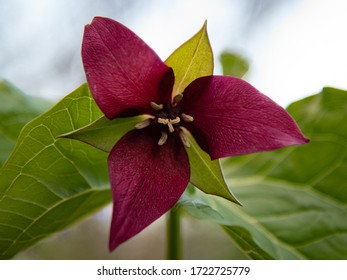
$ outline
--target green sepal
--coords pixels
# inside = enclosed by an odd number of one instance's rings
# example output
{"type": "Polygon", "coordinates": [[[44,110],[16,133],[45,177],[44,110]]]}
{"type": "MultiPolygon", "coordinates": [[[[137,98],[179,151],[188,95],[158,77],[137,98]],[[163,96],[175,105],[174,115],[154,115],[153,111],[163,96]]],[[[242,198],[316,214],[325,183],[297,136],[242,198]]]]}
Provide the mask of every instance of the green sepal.
{"type": "Polygon", "coordinates": [[[207,33],[207,21],[205,21],[203,27],[191,38],[174,51],[167,59],[164,63],[173,68],[175,76],[175,82],[173,90],[173,96],[181,94],[188,85],[197,78],[204,76],[212,75],[214,63],[212,50],[207,33]]]}
{"type": "Polygon", "coordinates": [[[211,160],[209,155],[201,149],[195,140],[191,135],[187,133],[190,143],[190,147],[186,149],[189,158],[191,171],[191,175],[190,182],[195,186],[205,193],[214,195],[222,197],[237,204],[242,205],[231,191],[226,182],[223,173],[220,162],[219,160],[211,160]]]}
{"type": "Polygon", "coordinates": [[[110,153],[112,149],[118,140],[129,131],[135,128],[135,125],[143,120],[146,117],[142,115],[140,116],[125,118],[118,118],[111,120],[104,116],[102,116],[95,121],[79,129],[59,136],[61,138],[67,138],[81,141],[105,152],[110,153]]]}

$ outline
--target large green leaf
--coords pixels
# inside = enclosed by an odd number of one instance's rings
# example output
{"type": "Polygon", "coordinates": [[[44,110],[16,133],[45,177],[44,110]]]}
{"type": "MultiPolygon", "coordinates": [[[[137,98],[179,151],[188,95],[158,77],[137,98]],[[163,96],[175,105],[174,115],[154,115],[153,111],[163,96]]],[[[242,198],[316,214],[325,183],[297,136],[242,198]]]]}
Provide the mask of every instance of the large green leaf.
{"type": "Polygon", "coordinates": [[[107,170],[107,154],[80,142],[67,139],[57,139],[56,136],[78,129],[92,122],[101,116],[101,112],[90,95],[87,85],[83,85],[66,97],[50,110],[27,124],[21,132],[14,150],[0,171],[0,258],[10,258],[20,251],[24,249],[50,234],[60,230],[111,201],[107,170]]]}
{"type": "Polygon", "coordinates": [[[9,83],[2,80],[0,83],[0,155],[0,168],[13,149],[21,129],[28,122],[49,108],[50,104],[49,102],[39,98],[25,95],[20,91],[9,83]]]}
{"type": "Polygon", "coordinates": [[[173,95],[181,94],[188,85],[197,78],[213,74],[213,55],[207,33],[207,23],[206,21],[200,31],[178,48],[169,56],[165,62],[167,65],[173,68],[175,76],[175,82],[173,91],[173,95]]]}
{"type": "MultiPolygon", "coordinates": [[[[228,182],[233,185],[233,190],[245,207],[239,207],[214,197],[210,197],[198,192],[190,196],[192,201],[197,200],[206,204],[224,218],[213,219],[224,227],[228,235],[239,245],[250,258],[303,259],[347,259],[347,253],[347,148],[347,92],[326,87],[321,93],[294,103],[288,109],[297,121],[305,134],[311,139],[310,143],[304,146],[285,148],[275,151],[231,158],[223,161],[224,171],[228,182]]],[[[212,215],[206,215],[210,220],[212,215]]]]}

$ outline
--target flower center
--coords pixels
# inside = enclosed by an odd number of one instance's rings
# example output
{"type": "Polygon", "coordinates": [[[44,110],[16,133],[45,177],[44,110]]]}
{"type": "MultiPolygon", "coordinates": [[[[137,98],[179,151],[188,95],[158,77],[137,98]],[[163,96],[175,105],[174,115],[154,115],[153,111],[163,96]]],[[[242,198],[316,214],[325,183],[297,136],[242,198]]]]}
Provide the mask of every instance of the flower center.
{"type": "Polygon", "coordinates": [[[183,122],[193,122],[193,117],[189,115],[180,112],[180,108],[178,105],[179,101],[182,99],[183,95],[177,95],[174,99],[173,105],[169,100],[166,105],[158,104],[154,102],[150,102],[150,105],[155,111],[154,115],[150,115],[147,119],[135,125],[135,129],[141,129],[147,127],[151,125],[155,125],[159,127],[161,132],[161,136],[158,142],[159,146],[163,145],[167,141],[169,134],[178,134],[182,142],[186,147],[191,147],[186,133],[185,127],[181,126],[183,122]]]}

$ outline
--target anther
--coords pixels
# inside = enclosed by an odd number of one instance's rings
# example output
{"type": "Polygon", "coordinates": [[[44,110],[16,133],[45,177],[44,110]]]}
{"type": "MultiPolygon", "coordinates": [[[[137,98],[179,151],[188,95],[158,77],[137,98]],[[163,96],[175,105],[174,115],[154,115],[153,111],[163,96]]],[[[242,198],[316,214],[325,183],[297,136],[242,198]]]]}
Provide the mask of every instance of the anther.
{"type": "Polygon", "coordinates": [[[173,123],[174,124],[178,124],[180,122],[180,118],[178,117],[174,118],[176,119],[170,119],[168,120],[168,124],[167,124],[169,128],[170,133],[173,133],[174,131],[173,123]]]}
{"type": "Polygon", "coordinates": [[[179,135],[181,140],[184,145],[185,146],[189,148],[190,147],[190,143],[185,131],[184,132],[184,128],[180,127],[180,131],[179,135]]]}
{"type": "Polygon", "coordinates": [[[158,118],[157,122],[162,124],[166,125],[170,122],[169,121],[168,119],[158,118]]]}
{"type": "Polygon", "coordinates": [[[183,95],[181,94],[179,94],[174,97],[174,102],[177,103],[181,101],[183,97],[183,95]]]}
{"type": "Polygon", "coordinates": [[[181,117],[185,122],[193,122],[194,120],[195,119],[191,116],[183,113],[182,112],[181,117]]]}
{"type": "Polygon", "coordinates": [[[172,124],[176,124],[180,122],[180,118],[179,117],[175,117],[177,118],[171,120],[170,118],[169,122],[172,124]]]}
{"type": "Polygon", "coordinates": [[[155,118],[155,117],[152,116],[136,124],[135,127],[137,129],[142,129],[149,126],[151,124],[151,120],[155,118]]]}
{"type": "Polygon", "coordinates": [[[150,105],[153,109],[158,111],[163,109],[163,104],[158,104],[152,101],[151,103],[150,101],[150,105]]]}
{"type": "Polygon", "coordinates": [[[165,143],[168,137],[168,135],[165,131],[161,131],[161,136],[158,142],[158,145],[161,146],[165,143]]]}
{"type": "Polygon", "coordinates": [[[169,123],[167,124],[169,129],[169,132],[172,133],[174,132],[174,128],[171,122],[167,122],[169,123]]]}
{"type": "Polygon", "coordinates": [[[168,125],[169,131],[171,133],[173,133],[175,130],[173,125],[176,124],[178,124],[180,122],[180,118],[178,117],[174,118],[176,119],[170,119],[158,118],[157,122],[165,125],[168,125]]]}

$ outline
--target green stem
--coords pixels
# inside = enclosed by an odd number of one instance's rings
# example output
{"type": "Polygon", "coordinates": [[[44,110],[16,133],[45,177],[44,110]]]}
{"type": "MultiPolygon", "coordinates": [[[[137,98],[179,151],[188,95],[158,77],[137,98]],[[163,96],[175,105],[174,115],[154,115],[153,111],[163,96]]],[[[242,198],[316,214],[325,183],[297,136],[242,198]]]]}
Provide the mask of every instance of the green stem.
{"type": "Polygon", "coordinates": [[[168,212],[167,219],[167,259],[172,260],[177,260],[181,259],[182,250],[181,249],[181,244],[180,223],[180,214],[178,209],[174,207],[168,212]]]}

